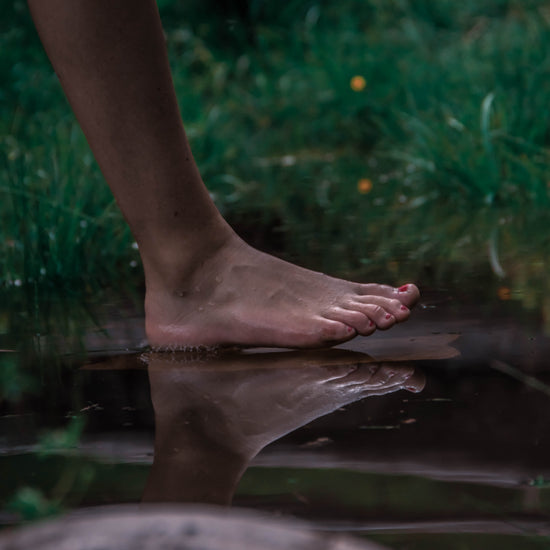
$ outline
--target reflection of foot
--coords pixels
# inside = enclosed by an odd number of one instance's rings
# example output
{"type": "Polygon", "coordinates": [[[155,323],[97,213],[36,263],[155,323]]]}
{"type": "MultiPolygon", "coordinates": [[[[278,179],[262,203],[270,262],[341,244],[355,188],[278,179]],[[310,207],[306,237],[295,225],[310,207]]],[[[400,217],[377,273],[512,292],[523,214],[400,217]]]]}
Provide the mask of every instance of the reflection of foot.
{"type": "Polygon", "coordinates": [[[235,486],[249,461],[267,444],[295,429],[342,406],[370,395],[381,395],[405,388],[411,391],[421,391],[425,382],[422,376],[414,373],[414,367],[372,363],[366,355],[340,350],[329,350],[324,352],[289,352],[229,355],[204,362],[180,362],[171,355],[150,354],[149,372],[156,423],[155,459],[146,494],[147,500],[184,500],[218,502],[228,502],[235,486]]]}
{"type": "Polygon", "coordinates": [[[160,348],[181,348],[197,346],[235,345],[248,347],[263,346],[297,348],[309,348],[327,346],[348,340],[358,334],[369,335],[377,329],[388,329],[396,323],[405,321],[419,296],[417,287],[409,283],[399,289],[377,284],[359,284],[333,278],[298,267],[253,249],[237,238],[232,238],[222,248],[194,263],[191,273],[186,268],[185,275],[168,282],[149,279],[146,300],[146,326],[150,345],[160,348]]]}

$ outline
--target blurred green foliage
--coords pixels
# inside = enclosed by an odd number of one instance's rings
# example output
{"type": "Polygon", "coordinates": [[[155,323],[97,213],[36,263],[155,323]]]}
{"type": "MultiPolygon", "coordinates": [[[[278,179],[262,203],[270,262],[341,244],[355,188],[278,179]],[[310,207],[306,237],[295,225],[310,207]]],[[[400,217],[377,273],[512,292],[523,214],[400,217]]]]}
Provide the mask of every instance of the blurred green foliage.
{"type": "MultiPolygon", "coordinates": [[[[499,287],[510,288],[509,296],[541,310],[550,320],[546,275],[550,238],[544,229],[550,200],[549,126],[550,62],[550,10],[545,0],[423,1],[343,0],[293,0],[283,4],[260,0],[190,1],[159,0],[178,98],[193,150],[204,178],[221,211],[250,240],[309,266],[348,276],[397,282],[415,278],[425,285],[469,285],[473,293],[496,298],[499,287]]],[[[10,292],[29,285],[38,295],[45,289],[94,289],[126,280],[142,281],[136,249],[73,116],[37,38],[24,1],[0,0],[5,16],[0,24],[0,216],[0,286],[10,292]]]]}
{"type": "MultiPolygon", "coordinates": [[[[425,285],[463,286],[471,297],[519,299],[550,323],[548,208],[550,204],[550,56],[550,7],[546,0],[393,0],[290,0],[279,4],[268,0],[158,0],[182,115],[200,171],[222,213],[252,241],[300,263],[337,274],[396,283],[415,278],[425,285]]],[[[38,39],[24,0],[0,0],[0,252],[0,300],[9,313],[0,319],[0,367],[0,401],[14,401],[37,390],[41,372],[55,377],[53,366],[32,362],[58,346],[51,332],[66,335],[65,349],[78,349],[81,326],[53,296],[95,292],[108,286],[143,283],[136,247],[70,109],[38,39]]],[[[27,519],[55,513],[73,487],[87,487],[91,473],[75,467],[50,478],[59,485],[43,489],[15,488],[11,508],[27,519]]],[[[65,430],[44,436],[43,452],[75,445],[82,426],[73,422],[65,430]]],[[[537,486],[546,487],[548,479],[535,479],[537,486]]]]}
{"type": "Polygon", "coordinates": [[[24,393],[33,391],[36,387],[36,380],[21,367],[19,359],[15,352],[0,352],[0,404],[4,401],[16,401],[24,393]]]}
{"type": "Polygon", "coordinates": [[[28,487],[23,487],[17,491],[8,504],[7,509],[17,514],[19,518],[24,521],[30,521],[56,515],[60,513],[62,509],[58,503],[47,498],[39,489],[28,487]]]}
{"type": "Polygon", "coordinates": [[[67,426],[61,429],[52,430],[45,433],[39,438],[38,447],[38,455],[43,456],[53,454],[66,452],[77,447],[84,427],[84,418],[81,416],[74,416],[69,419],[67,426]]]}
{"type": "Polygon", "coordinates": [[[529,482],[529,485],[534,487],[541,488],[550,488],[550,480],[545,478],[541,475],[540,475],[535,478],[529,482]]]}
{"type": "Polygon", "coordinates": [[[81,456],[74,456],[58,454],[45,457],[33,452],[19,455],[2,457],[1,461],[4,473],[11,476],[3,479],[0,489],[0,509],[16,514],[14,522],[30,521],[59,514],[69,509],[85,506],[139,501],[150,469],[149,465],[123,464],[105,463],[81,456]]]}
{"type": "MultiPolygon", "coordinates": [[[[54,484],[48,495],[39,487],[19,486],[6,504],[6,508],[15,513],[24,521],[34,520],[58,514],[63,510],[62,504],[69,493],[82,492],[89,484],[93,476],[90,468],[79,466],[75,463],[74,467],[65,469],[57,478],[50,479],[49,482],[54,484]]],[[[63,428],[47,431],[40,436],[37,446],[36,455],[39,460],[52,455],[63,454],[69,452],[77,447],[84,425],[84,420],[82,416],[75,416],[70,418],[68,424],[63,428]]]]}

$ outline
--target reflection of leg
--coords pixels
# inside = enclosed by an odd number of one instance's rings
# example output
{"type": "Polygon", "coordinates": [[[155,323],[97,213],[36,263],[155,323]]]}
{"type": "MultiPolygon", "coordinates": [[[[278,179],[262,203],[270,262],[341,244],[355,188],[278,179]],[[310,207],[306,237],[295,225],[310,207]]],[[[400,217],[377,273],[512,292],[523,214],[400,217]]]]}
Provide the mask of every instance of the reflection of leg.
{"type": "Polygon", "coordinates": [[[351,352],[331,350],[332,353],[284,353],[232,356],[201,363],[181,363],[159,354],[150,354],[149,373],[156,423],[155,458],[144,499],[149,500],[172,500],[228,503],[248,462],[267,444],[306,423],[349,403],[371,395],[380,395],[406,388],[412,391],[420,391],[424,383],[423,377],[407,366],[363,364],[367,356],[351,352]]]}
{"type": "MultiPolygon", "coordinates": [[[[191,408],[174,417],[158,411],[155,406],[155,445],[154,460],[143,495],[143,502],[189,502],[226,505],[230,504],[237,485],[250,460],[240,455],[228,446],[221,445],[209,440],[209,435],[201,415],[209,415],[211,411],[191,408]]],[[[220,422],[220,418],[208,419],[208,423],[220,422]]],[[[186,396],[182,391],[181,398],[186,400],[186,396]]],[[[155,403],[155,395],[153,391],[153,403],[155,403]]]]}
{"type": "Polygon", "coordinates": [[[361,285],[335,279],[297,267],[254,250],[240,240],[221,217],[212,202],[197,170],[181,123],[168,63],[160,21],[154,0],[29,0],[34,19],[44,44],[89,142],[139,245],[146,276],[146,326],[150,343],[155,346],[232,345],[267,345],[289,347],[316,347],[346,340],[357,334],[369,335],[377,328],[384,329],[409,318],[409,308],[418,300],[418,291],[413,284],[397,289],[374,284],[361,285]]]}

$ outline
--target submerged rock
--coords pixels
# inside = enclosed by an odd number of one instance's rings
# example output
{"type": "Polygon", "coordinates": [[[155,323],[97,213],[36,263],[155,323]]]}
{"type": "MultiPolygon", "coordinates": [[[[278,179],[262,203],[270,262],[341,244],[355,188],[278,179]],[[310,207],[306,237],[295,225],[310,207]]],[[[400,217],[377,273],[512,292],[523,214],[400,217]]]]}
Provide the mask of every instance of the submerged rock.
{"type": "Polygon", "coordinates": [[[0,537],[0,550],[38,549],[43,550],[384,550],[379,545],[337,534],[315,531],[305,522],[275,518],[251,511],[216,507],[170,505],[151,505],[141,506],[130,505],[102,507],[82,510],[60,518],[2,533],[0,537]]]}

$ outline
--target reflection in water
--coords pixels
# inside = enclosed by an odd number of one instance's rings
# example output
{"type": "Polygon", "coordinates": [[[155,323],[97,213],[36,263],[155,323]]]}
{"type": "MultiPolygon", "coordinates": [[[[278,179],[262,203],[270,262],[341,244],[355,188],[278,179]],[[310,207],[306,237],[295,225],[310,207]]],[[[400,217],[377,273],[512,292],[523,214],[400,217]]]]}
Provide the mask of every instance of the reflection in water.
{"type": "Polygon", "coordinates": [[[268,444],[297,428],[345,405],[373,395],[381,395],[403,389],[419,393],[424,387],[424,377],[408,365],[391,363],[375,363],[365,354],[342,350],[327,350],[320,352],[288,352],[224,355],[211,359],[191,359],[183,354],[152,353],[147,356],[152,399],[156,425],[154,462],[143,497],[145,501],[194,502],[229,504],[239,480],[253,457],[268,444]]]}

